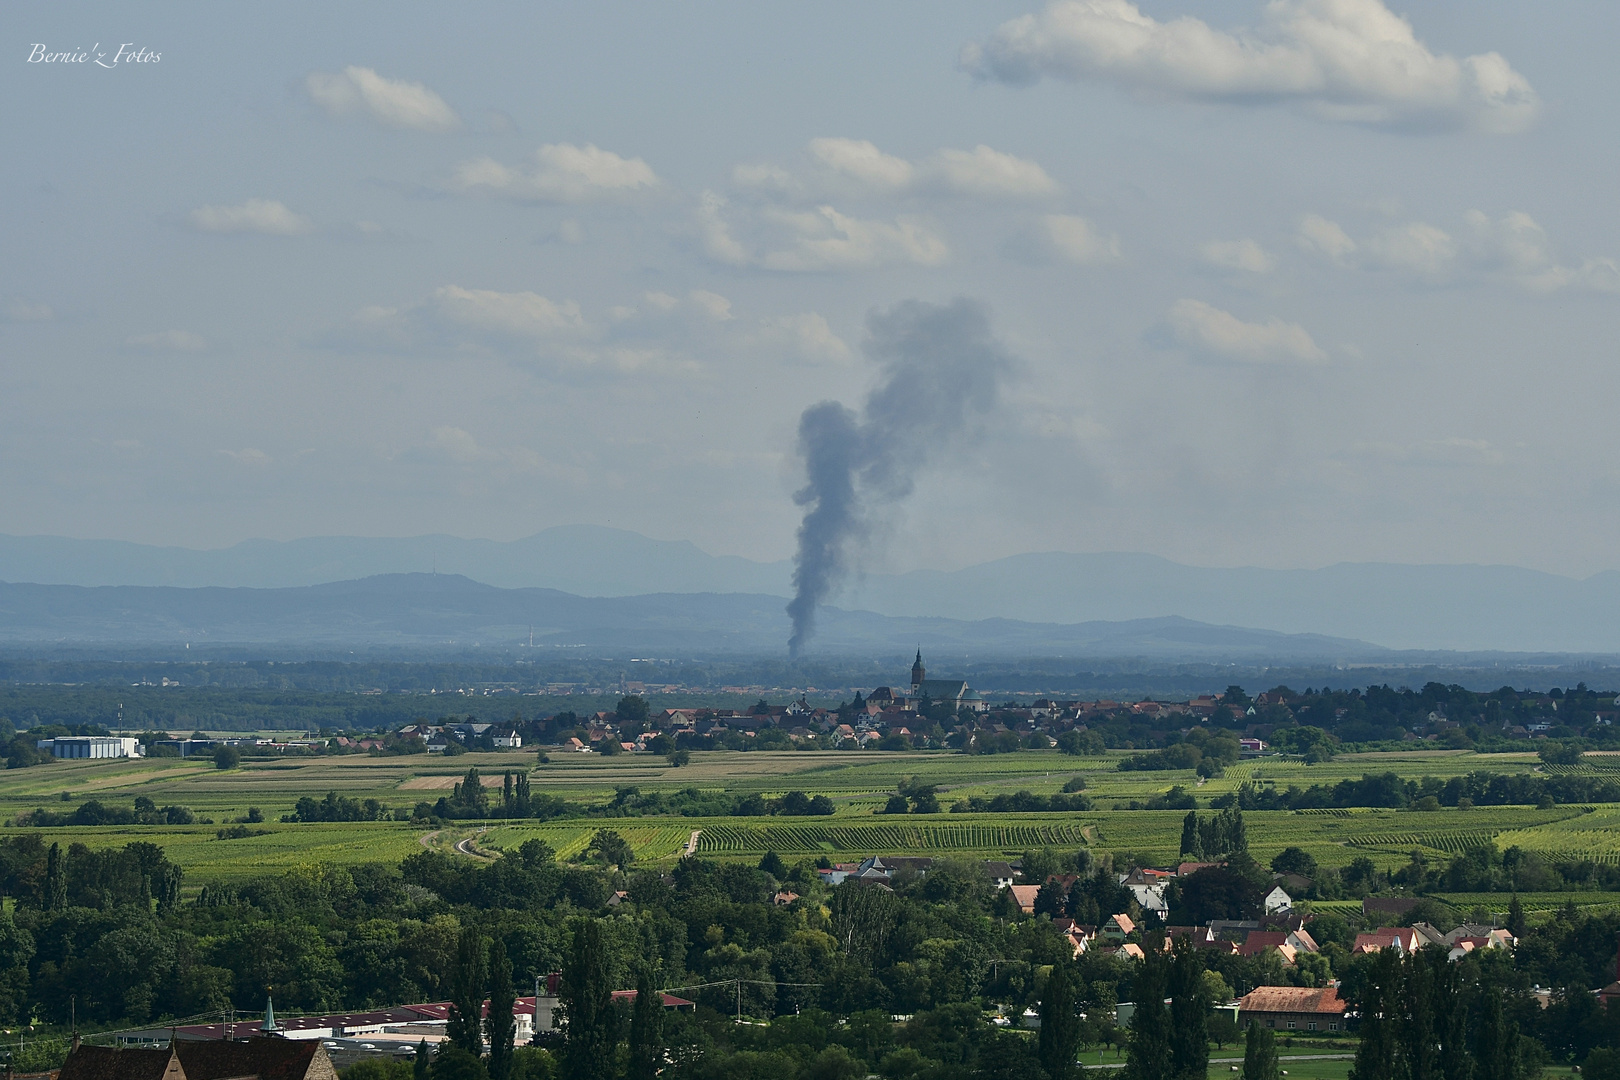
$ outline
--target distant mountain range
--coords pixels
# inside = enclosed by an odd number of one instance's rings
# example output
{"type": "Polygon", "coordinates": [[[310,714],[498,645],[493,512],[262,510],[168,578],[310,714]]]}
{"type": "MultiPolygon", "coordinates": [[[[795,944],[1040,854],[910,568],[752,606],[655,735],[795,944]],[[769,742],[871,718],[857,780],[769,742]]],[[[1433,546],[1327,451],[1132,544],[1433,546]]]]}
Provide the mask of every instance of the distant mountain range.
{"type": "MultiPolygon", "coordinates": [[[[1620,654],[1620,572],[1607,571],[1582,580],[1508,566],[1340,564],[1314,570],[1191,567],[1141,553],[1035,553],[1006,558],[955,571],[866,576],[837,599],[841,607],[895,617],[954,620],[975,626],[988,619],[1068,626],[1179,618],[1217,626],[1260,626],[1287,634],[1317,634],[1404,649],[1620,654]]],[[[0,581],[73,585],[289,588],[435,570],[507,589],[549,589],[579,597],[618,598],[697,593],[748,594],[745,603],[764,612],[790,593],[791,566],[787,562],[761,563],[733,556],[710,556],[688,542],[653,540],[635,533],[592,526],[568,526],[509,543],[431,536],[408,538],[315,538],[282,542],[255,540],[211,551],[50,537],[0,537],[0,581]]]]}
{"type": "MultiPolygon", "coordinates": [[[[326,646],[491,647],[509,649],[534,646],[647,650],[686,654],[776,655],[784,652],[789,628],[781,597],[739,593],[656,594],[631,597],[582,597],[550,589],[500,589],[457,575],[405,574],[318,585],[278,589],[0,584],[0,643],[166,646],[291,643],[326,646]]],[[[905,652],[917,646],[937,656],[1045,655],[1227,662],[1286,659],[1330,663],[1387,659],[1390,651],[1361,642],[1203,624],[1176,617],[1059,625],[999,619],[968,621],[931,617],[896,617],[834,608],[823,611],[815,651],[830,654],[905,652]]]]}

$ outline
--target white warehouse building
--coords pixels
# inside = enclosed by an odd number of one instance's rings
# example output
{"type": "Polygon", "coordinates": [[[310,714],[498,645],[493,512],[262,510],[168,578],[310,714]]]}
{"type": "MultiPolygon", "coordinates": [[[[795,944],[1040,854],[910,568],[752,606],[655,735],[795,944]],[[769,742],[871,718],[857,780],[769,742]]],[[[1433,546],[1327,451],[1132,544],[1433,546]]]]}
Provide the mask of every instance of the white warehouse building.
{"type": "Polygon", "coordinates": [[[35,747],[42,752],[48,752],[57,758],[70,759],[104,759],[141,757],[142,753],[139,741],[132,737],[96,736],[64,736],[51,739],[38,740],[35,747]]]}

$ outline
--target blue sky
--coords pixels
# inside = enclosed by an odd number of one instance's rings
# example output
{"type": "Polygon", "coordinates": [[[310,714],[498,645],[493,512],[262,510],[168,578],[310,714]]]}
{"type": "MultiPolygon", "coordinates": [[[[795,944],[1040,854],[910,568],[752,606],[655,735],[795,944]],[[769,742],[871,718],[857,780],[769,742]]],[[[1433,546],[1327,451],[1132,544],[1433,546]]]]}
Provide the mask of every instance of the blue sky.
{"type": "Polygon", "coordinates": [[[1604,51],[1620,31],[1615,5],[1280,0],[1276,3],[1087,0],[1071,3],[823,5],[10,5],[0,17],[0,119],[0,530],[214,547],[251,537],[446,533],[511,539],[557,523],[596,522],[766,560],[789,555],[797,522],[794,429],[801,410],[828,397],[857,404],[876,374],[862,347],[868,315],[908,299],[982,301],[1019,371],[980,436],[943,449],[872,546],[874,568],[952,567],[1025,550],[1142,550],[1205,565],[1317,566],[1341,560],[1507,562],[1576,575],[1615,567],[1620,223],[1615,212],[1617,77],[1604,51]],[[147,64],[29,63],[31,52],[115,51],[126,41],[162,56],[147,64]]]}

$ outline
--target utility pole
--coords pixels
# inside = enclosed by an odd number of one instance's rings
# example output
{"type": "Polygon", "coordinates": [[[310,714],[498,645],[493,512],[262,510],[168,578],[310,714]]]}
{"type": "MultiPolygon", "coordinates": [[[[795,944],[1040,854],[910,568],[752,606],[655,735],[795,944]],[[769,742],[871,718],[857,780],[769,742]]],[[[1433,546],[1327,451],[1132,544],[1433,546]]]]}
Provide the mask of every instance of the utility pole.
{"type": "Polygon", "coordinates": [[[736,981],[736,1021],[739,1025],[741,1021],[740,1000],[740,992],[742,981],[739,977],[736,981]]]}

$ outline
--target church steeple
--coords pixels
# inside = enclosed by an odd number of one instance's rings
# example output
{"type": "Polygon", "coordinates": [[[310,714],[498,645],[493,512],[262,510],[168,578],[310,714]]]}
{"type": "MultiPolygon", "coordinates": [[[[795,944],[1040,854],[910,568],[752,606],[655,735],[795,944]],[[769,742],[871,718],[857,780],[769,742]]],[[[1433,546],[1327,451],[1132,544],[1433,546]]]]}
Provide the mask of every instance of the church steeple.
{"type": "Polygon", "coordinates": [[[924,681],[926,674],[919,648],[911,672],[911,684],[914,690],[924,681]]]}

